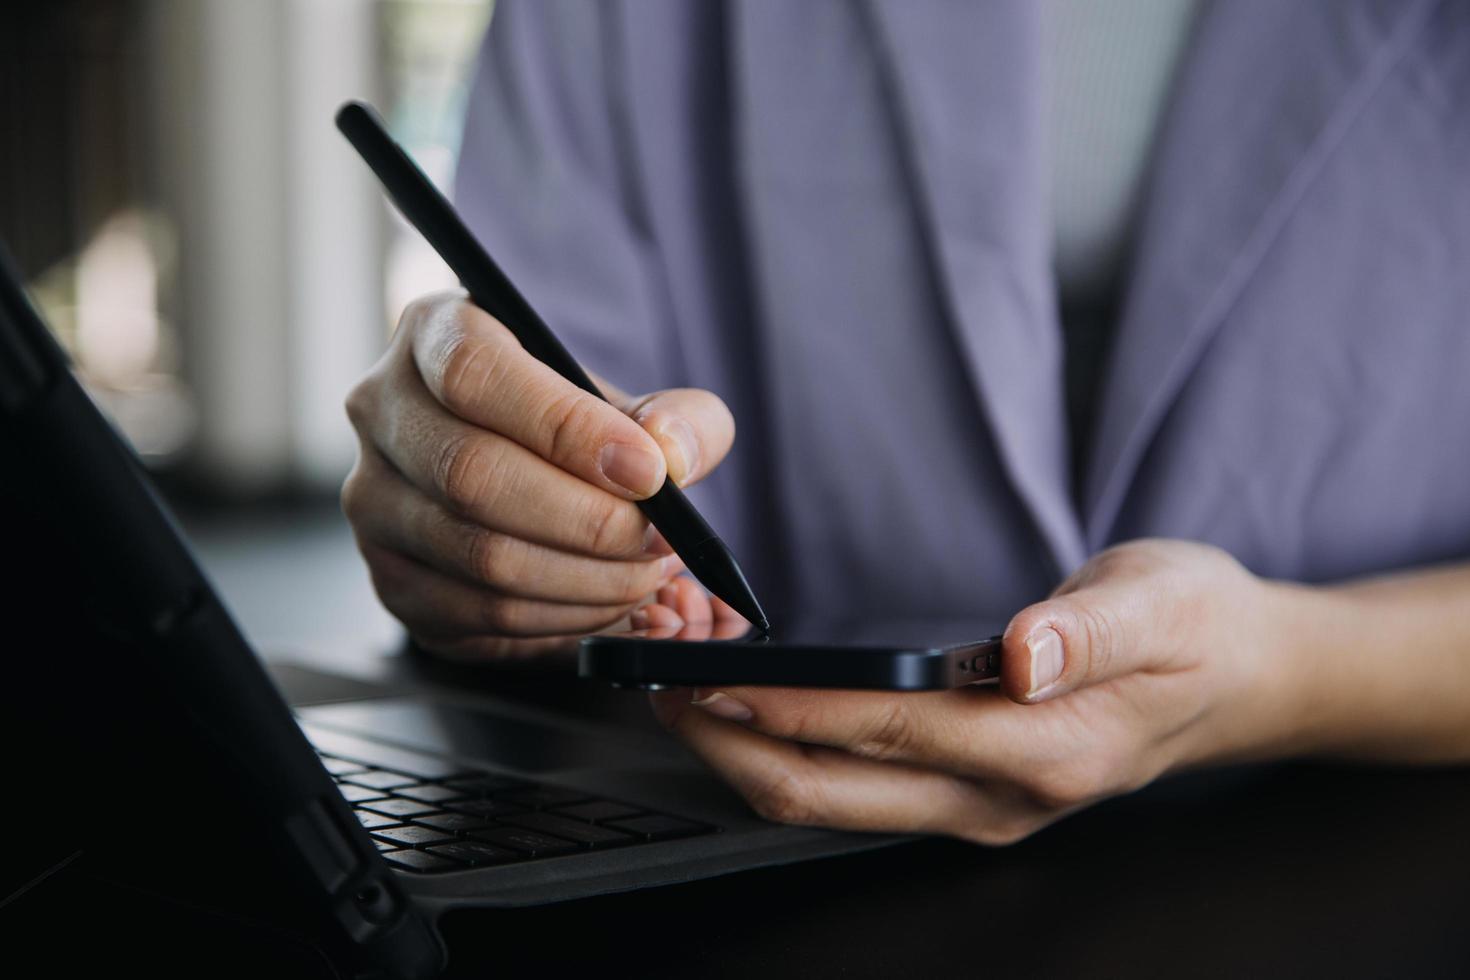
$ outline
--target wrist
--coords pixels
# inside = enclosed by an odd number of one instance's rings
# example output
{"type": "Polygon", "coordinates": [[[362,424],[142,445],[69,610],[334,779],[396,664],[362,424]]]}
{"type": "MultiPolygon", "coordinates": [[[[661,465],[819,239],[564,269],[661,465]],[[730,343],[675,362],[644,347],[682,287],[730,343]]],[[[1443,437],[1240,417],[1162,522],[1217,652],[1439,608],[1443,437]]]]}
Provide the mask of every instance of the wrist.
{"type": "Polygon", "coordinates": [[[1334,650],[1341,652],[1336,634],[1343,628],[1351,609],[1328,590],[1292,582],[1263,580],[1268,655],[1264,682],[1277,696],[1268,700],[1273,717],[1272,756],[1283,757],[1317,754],[1329,748],[1345,710],[1334,682],[1353,669],[1346,657],[1332,663],[1334,650]]]}
{"type": "Polygon", "coordinates": [[[1284,692],[1282,754],[1408,760],[1436,754],[1444,716],[1455,714],[1454,677],[1435,678],[1433,652],[1412,640],[1416,616],[1379,594],[1372,584],[1313,586],[1279,582],[1272,583],[1273,623],[1280,642],[1275,656],[1284,692]]]}
{"type": "Polygon", "coordinates": [[[1313,587],[1267,579],[1253,579],[1246,593],[1249,600],[1232,611],[1219,654],[1231,668],[1220,682],[1220,705],[1216,715],[1224,729],[1203,732],[1202,745],[1189,762],[1213,764],[1264,761],[1318,752],[1337,712],[1330,693],[1320,684],[1323,622],[1330,622],[1330,599],[1313,587]]]}
{"type": "Polygon", "coordinates": [[[1470,618],[1465,615],[1470,589],[1470,564],[1413,570],[1317,588],[1292,587],[1302,597],[1292,605],[1297,621],[1292,627],[1303,711],[1301,752],[1369,760],[1423,763],[1470,760],[1470,618]]]}

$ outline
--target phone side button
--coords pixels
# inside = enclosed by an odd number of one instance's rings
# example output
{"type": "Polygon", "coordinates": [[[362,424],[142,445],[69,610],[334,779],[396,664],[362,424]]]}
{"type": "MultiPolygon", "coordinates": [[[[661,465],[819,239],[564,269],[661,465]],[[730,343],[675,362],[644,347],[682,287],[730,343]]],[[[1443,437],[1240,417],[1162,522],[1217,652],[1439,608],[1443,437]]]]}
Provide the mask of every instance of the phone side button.
{"type": "Polygon", "coordinates": [[[979,673],[991,673],[998,667],[998,653],[976,655],[970,662],[961,666],[967,671],[979,673]]]}

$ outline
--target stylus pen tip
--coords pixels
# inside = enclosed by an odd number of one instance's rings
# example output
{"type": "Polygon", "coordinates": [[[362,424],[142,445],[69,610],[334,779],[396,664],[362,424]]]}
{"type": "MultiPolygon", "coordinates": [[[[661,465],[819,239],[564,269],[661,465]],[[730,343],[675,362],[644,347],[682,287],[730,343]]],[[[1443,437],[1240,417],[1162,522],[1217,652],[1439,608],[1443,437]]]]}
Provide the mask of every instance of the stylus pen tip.
{"type": "Polygon", "coordinates": [[[762,632],[769,631],[769,621],[732,554],[717,538],[700,547],[695,562],[689,563],[689,568],[706,588],[729,605],[762,632]]]}
{"type": "Polygon", "coordinates": [[[770,626],[769,621],[753,595],[748,594],[742,598],[749,600],[738,605],[728,599],[725,600],[751,623],[761,633],[769,633],[770,626]]]}
{"type": "Polygon", "coordinates": [[[763,634],[769,631],[769,620],[742,575],[740,581],[741,589],[727,589],[724,593],[715,593],[763,634]]]}

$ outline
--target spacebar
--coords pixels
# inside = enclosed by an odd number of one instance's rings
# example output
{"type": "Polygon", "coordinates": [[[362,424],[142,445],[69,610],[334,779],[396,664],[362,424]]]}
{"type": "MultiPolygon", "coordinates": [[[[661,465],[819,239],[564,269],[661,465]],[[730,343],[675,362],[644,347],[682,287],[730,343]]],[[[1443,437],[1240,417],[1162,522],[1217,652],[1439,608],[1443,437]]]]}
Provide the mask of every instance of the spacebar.
{"type": "MultiPolygon", "coordinates": [[[[464,772],[467,767],[439,757],[409,751],[334,731],[298,720],[298,724],[312,744],[322,753],[430,779],[444,778],[464,772]]],[[[485,768],[477,765],[474,769],[485,768]]]]}

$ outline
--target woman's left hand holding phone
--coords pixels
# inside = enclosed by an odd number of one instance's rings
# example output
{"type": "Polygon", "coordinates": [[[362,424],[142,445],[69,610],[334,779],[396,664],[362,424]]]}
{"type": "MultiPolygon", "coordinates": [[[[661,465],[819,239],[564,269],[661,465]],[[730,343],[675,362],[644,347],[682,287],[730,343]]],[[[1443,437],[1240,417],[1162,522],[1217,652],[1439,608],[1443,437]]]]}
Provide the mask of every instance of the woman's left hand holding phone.
{"type": "MultiPolygon", "coordinates": [[[[1002,685],[921,694],[748,687],[652,694],[656,714],[770,820],[869,831],[938,833],[991,844],[1012,842],[1089,803],[1142,786],[1164,773],[1209,762],[1277,755],[1305,746],[1308,734],[1297,706],[1310,700],[1309,678],[1300,676],[1300,664],[1274,655],[1294,607],[1278,586],[1256,578],[1220,549],[1181,541],[1138,541],[1103,552],[1078,571],[1049,598],[1018,613],[1004,635],[1002,685]]],[[[673,615],[675,611],[649,607],[645,616],[673,615]]],[[[684,609],[680,616],[712,614],[684,609]]]]}

